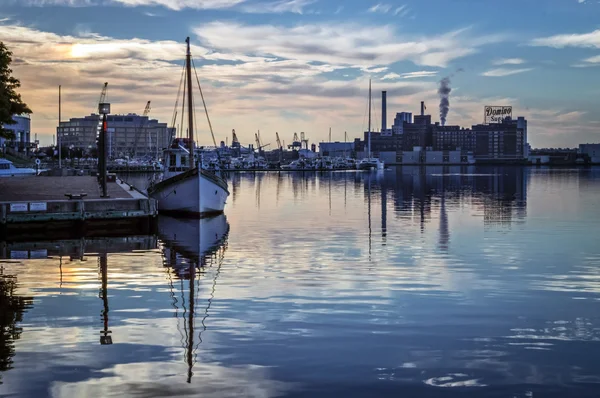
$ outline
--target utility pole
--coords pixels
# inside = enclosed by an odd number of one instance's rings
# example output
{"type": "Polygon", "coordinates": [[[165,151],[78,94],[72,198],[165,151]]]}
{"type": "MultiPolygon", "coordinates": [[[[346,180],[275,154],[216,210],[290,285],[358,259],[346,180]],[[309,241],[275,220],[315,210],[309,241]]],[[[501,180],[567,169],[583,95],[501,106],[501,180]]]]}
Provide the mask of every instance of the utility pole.
{"type": "Polygon", "coordinates": [[[61,148],[62,141],[60,138],[60,134],[61,114],[61,85],[59,85],[59,108],[58,113],[59,128],[57,132],[57,139],[58,151],[59,165],[59,169],[62,169],[61,148]]]}

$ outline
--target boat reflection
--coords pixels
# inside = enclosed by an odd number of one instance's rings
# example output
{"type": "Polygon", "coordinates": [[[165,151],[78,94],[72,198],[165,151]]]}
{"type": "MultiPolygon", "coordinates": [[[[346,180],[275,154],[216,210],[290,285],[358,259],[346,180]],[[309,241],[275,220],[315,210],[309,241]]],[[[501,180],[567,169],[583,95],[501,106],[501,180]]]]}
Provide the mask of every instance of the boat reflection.
{"type": "Polygon", "coordinates": [[[227,247],[227,241],[229,226],[225,216],[222,214],[212,218],[190,219],[179,219],[160,216],[158,225],[159,237],[162,244],[163,262],[168,275],[173,307],[177,318],[177,326],[182,338],[182,346],[185,352],[184,359],[188,366],[187,380],[189,384],[193,375],[193,367],[196,361],[198,347],[202,341],[202,334],[207,328],[205,323],[215,294],[217,282],[227,247]],[[202,281],[211,280],[207,278],[212,278],[209,287],[208,297],[204,303],[199,299],[202,281]],[[202,308],[200,326],[196,328],[196,315],[198,311],[198,307],[202,308]],[[173,274],[179,281],[179,289],[175,288],[177,284],[173,279],[173,274]],[[179,312],[183,312],[180,319],[179,312]]]}

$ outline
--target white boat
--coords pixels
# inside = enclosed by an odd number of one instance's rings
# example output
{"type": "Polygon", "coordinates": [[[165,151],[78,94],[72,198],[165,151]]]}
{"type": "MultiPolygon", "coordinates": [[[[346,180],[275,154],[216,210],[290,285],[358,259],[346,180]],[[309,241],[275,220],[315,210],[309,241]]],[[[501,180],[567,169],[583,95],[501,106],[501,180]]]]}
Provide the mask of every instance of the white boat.
{"type": "Polygon", "coordinates": [[[383,170],[384,168],[384,162],[377,158],[365,158],[356,164],[357,169],[362,170],[372,170],[370,169],[383,170]]]}
{"type": "Polygon", "coordinates": [[[36,175],[37,173],[35,169],[29,168],[16,168],[12,162],[4,158],[0,158],[0,177],[8,177],[21,176],[36,175]]]}
{"type": "Polygon", "coordinates": [[[372,102],[371,93],[371,81],[369,81],[369,103],[368,110],[369,108],[368,123],[368,136],[367,153],[367,157],[361,160],[357,165],[357,169],[362,170],[369,170],[373,169],[382,170],[384,169],[384,162],[379,159],[372,156],[371,147],[371,100],[372,102]]]}
{"type": "Polygon", "coordinates": [[[201,216],[222,213],[229,195],[228,186],[226,181],[211,171],[203,170],[195,160],[194,125],[192,91],[190,42],[189,37],[185,40],[187,44],[186,61],[186,74],[188,113],[188,139],[175,139],[173,143],[164,153],[165,165],[162,180],[147,188],[149,196],[157,200],[159,213],[187,214],[201,216]]]}

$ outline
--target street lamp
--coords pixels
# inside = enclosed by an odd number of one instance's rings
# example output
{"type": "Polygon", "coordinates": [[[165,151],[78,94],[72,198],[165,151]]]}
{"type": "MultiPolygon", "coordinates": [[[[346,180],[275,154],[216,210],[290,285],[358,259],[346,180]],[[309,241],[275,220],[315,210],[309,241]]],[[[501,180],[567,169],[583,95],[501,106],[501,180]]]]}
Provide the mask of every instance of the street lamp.
{"type": "Polygon", "coordinates": [[[107,180],[106,157],[107,157],[106,150],[106,142],[107,120],[107,116],[110,112],[110,103],[99,103],[99,114],[102,115],[102,125],[100,131],[99,141],[98,162],[98,174],[99,174],[102,191],[102,197],[108,197],[107,192],[107,180]]]}

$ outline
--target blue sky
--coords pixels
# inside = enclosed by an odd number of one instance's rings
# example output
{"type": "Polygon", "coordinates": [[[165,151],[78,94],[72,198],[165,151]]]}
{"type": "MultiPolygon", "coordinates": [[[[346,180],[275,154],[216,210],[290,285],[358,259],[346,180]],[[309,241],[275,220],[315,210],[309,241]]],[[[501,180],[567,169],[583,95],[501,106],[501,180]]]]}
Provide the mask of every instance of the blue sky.
{"type": "MultiPolygon", "coordinates": [[[[597,114],[600,76],[600,0],[507,0],[499,2],[476,0],[367,1],[309,0],[0,0],[0,38],[15,53],[14,73],[21,79],[23,97],[33,110],[33,129],[44,143],[50,142],[57,120],[57,85],[62,84],[64,95],[63,117],[76,117],[93,112],[103,81],[109,81],[109,98],[116,113],[141,113],[147,100],[152,100],[152,116],[167,122],[172,118],[186,36],[192,37],[193,53],[218,139],[225,139],[234,128],[243,142],[250,143],[258,129],[266,142],[278,132],[288,141],[295,132],[304,131],[313,142],[325,139],[331,126],[334,140],[358,136],[366,129],[365,112],[369,77],[374,81],[374,120],[380,120],[379,91],[388,90],[388,121],[399,111],[418,111],[420,100],[426,101],[428,111],[438,120],[437,84],[442,77],[450,76],[453,87],[448,123],[466,126],[481,121],[484,104],[513,105],[515,114],[528,117],[531,146],[575,146],[581,142],[600,142],[600,118],[597,114]]],[[[206,125],[200,124],[200,141],[211,143],[206,125]]]]}

